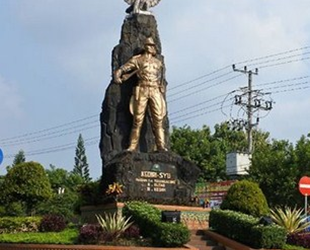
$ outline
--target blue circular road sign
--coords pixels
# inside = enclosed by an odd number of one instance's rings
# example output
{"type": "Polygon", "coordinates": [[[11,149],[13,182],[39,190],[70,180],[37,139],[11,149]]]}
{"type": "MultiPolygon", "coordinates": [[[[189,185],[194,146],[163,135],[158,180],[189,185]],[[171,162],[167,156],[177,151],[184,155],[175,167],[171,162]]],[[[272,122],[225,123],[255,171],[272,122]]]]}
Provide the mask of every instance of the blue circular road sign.
{"type": "Polygon", "coordinates": [[[3,152],[0,148],[0,165],[2,163],[3,159],[3,152]]]}

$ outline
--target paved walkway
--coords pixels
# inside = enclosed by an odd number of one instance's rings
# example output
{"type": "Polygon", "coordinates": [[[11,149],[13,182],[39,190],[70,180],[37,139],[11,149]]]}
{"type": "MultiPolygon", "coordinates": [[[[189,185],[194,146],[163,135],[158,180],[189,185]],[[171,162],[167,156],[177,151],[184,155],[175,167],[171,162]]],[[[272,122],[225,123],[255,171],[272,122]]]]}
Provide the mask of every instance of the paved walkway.
{"type": "Polygon", "coordinates": [[[188,244],[199,249],[200,250],[225,250],[225,247],[221,246],[218,246],[218,244],[212,240],[209,236],[204,235],[203,231],[201,230],[192,230],[191,233],[191,239],[189,243],[188,241],[188,244]]]}

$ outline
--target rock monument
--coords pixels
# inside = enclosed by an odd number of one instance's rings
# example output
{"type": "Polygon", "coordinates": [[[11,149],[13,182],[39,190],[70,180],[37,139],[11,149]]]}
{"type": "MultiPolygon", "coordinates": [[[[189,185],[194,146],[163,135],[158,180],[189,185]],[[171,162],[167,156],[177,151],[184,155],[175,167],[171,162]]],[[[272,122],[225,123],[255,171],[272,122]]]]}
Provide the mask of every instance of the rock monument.
{"type": "Polygon", "coordinates": [[[102,161],[102,186],[105,191],[110,183],[117,182],[124,186],[123,194],[119,198],[123,200],[145,200],[156,203],[183,204],[189,202],[193,195],[195,184],[199,174],[197,166],[171,151],[169,145],[169,124],[165,93],[166,85],[164,57],[161,54],[161,44],[155,18],[147,9],[156,5],[160,0],[124,0],[132,5],[132,10],[123,22],[119,44],[112,51],[112,72],[113,77],[106,91],[100,116],[101,130],[100,150],[102,161]]]}

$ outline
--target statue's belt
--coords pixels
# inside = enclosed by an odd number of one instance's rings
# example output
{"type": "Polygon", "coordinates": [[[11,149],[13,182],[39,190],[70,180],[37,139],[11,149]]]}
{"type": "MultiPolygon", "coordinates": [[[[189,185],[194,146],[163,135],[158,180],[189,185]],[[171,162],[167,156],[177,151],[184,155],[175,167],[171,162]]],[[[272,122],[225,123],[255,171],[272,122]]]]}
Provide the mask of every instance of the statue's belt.
{"type": "Polygon", "coordinates": [[[158,85],[144,84],[140,84],[137,86],[142,87],[152,87],[157,88],[162,87],[158,85]]]}
{"type": "Polygon", "coordinates": [[[142,81],[144,80],[138,82],[138,87],[155,87],[157,88],[162,87],[159,81],[142,81]]]}

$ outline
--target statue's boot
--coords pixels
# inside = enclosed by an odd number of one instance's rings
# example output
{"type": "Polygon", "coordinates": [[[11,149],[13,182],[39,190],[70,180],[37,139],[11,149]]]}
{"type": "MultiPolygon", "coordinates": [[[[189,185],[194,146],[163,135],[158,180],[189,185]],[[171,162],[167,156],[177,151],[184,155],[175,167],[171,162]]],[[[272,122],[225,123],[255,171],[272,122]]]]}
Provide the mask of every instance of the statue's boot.
{"type": "Polygon", "coordinates": [[[133,128],[131,132],[130,140],[130,144],[128,148],[125,150],[130,151],[136,151],[138,146],[140,134],[140,129],[136,128],[133,128]]]}
{"type": "Polygon", "coordinates": [[[164,129],[160,128],[156,128],[155,131],[155,141],[157,148],[158,151],[168,151],[168,150],[165,146],[165,142],[164,129]]]}

